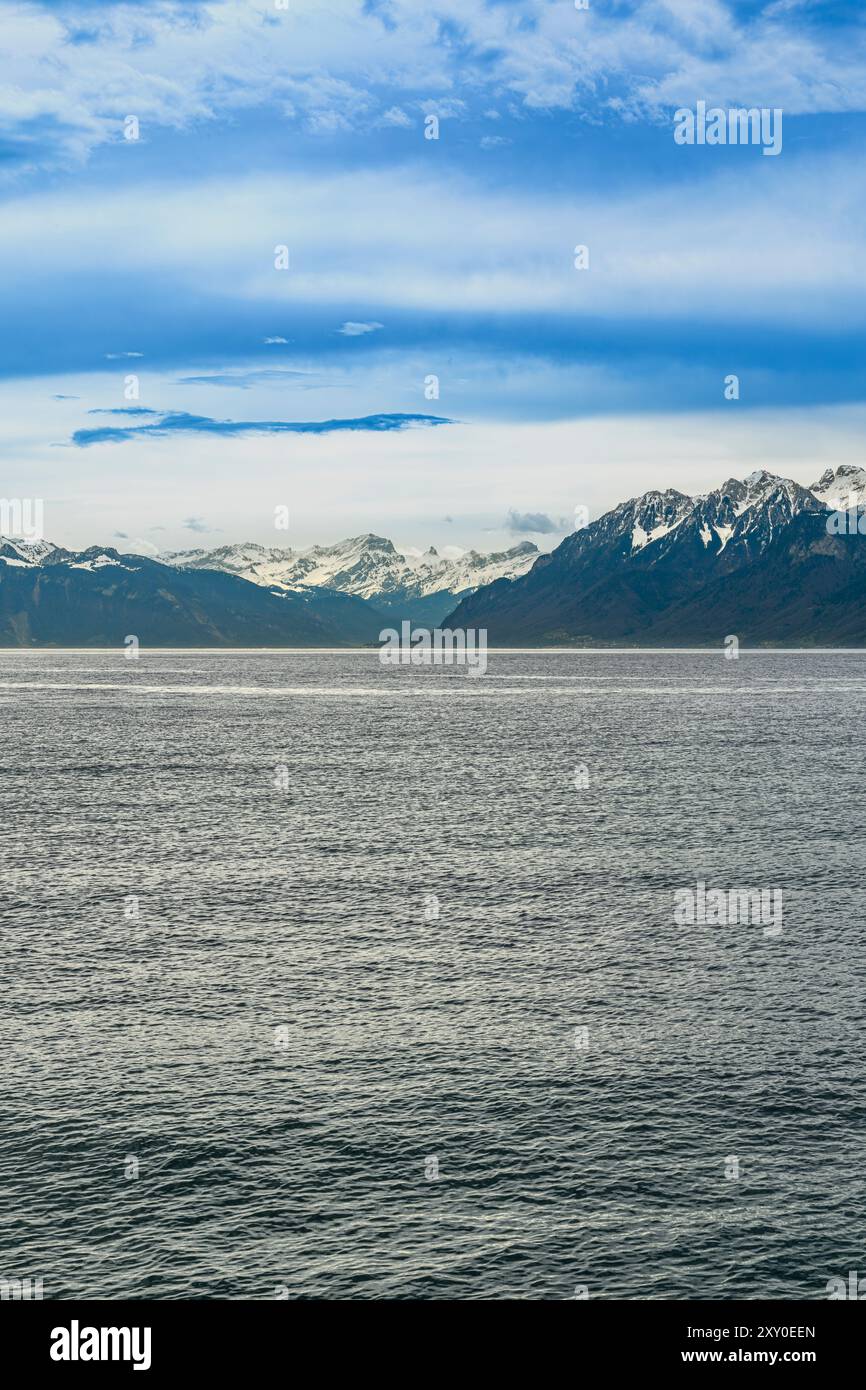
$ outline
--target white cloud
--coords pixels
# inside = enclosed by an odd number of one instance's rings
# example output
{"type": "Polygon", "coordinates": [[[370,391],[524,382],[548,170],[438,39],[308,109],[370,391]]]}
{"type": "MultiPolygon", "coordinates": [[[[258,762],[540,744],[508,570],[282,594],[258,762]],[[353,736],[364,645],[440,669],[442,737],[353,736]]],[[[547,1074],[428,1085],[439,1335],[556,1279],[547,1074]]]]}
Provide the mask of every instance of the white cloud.
{"type": "Polygon", "coordinates": [[[464,117],[467,112],[467,104],[459,99],[438,100],[431,98],[427,98],[416,103],[419,109],[423,111],[425,115],[434,115],[441,119],[458,119],[464,117]]]}
{"type": "Polygon", "coordinates": [[[705,176],[694,188],[684,182],[650,191],[591,196],[582,188],[540,196],[530,203],[505,191],[494,194],[459,176],[443,177],[417,165],[387,171],[296,174],[290,184],[276,174],[114,189],[81,188],[7,200],[0,224],[0,259],[15,266],[20,285],[42,286],[45,270],[45,227],[61,245],[68,277],[130,272],[129,247],[135,247],[135,275],[168,275],[198,291],[203,272],[229,296],[285,307],[359,304],[441,311],[544,311],[576,318],[600,315],[729,320],[733,303],[741,321],[856,324],[866,312],[859,227],[866,212],[866,167],[847,150],[832,158],[768,161],[750,147],[735,151],[736,159],[714,161],[715,150],[680,149],[681,157],[700,156],[705,176]],[[289,238],[292,270],[278,273],[273,269],[273,246],[289,238]],[[576,244],[590,246],[590,270],[573,269],[576,244]],[[768,164],[772,166],[772,197],[768,196],[768,164]],[[249,207],[257,208],[255,227],[250,226],[249,207]]]}
{"type": "Polygon", "coordinates": [[[346,321],[337,332],[343,335],[352,337],[365,335],[381,329],[385,326],[378,322],[362,322],[346,321]]]}
{"type": "Polygon", "coordinates": [[[379,125],[408,128],[411,128],[414,124],[411,117],[403,110],[397,106],[393,106],[383,113],[379,121],[379,125]]]}
{"type": "Polygon", "coordinates": [[[443,117],[464,115],[469,109],[455,89],[477,92],[481,110],[508,92],[525,108],[556,108],[645,114],[701,96],[711,102],[783,106],[786,112],[862,110],[866,101],[866,60],[862,47],[829,27],[805,27],[791,8],[781,3],[747,23],[738,23],[731,6],[716,0],[643,0],[632,13],[596,6],[583,14],[566,1],[524,0],[520,4],[490,5],[481,0],[438,0],[436,7],[419,7],[416,0],[392,0],[386,25],[362,11],[355,0],[331,0],[323,23],[320,0],[293,0],[288,11],[276,11],[272,0],[220,0],[195,8],[170,0],[151,7],[119,4],[100,8],[96,25],[88,8],[49,12],[33,3],[0,3],[0,51],[15,55],[8,79],[0,85],[0,130],[31,140],[25,124],[47,119],[56,126],[52,145],[40,151],[42,160],[83,159],[96,144],[121,141],[123,116],[137,114],[146,141],[149,127],[189,128],[194,122],[224,119],[245,108],[269,106],[321,134],[406,122],[394,94],[426,92],[420,108],[443,117]],[[93,41],[68,42],[68,29],[76,22],[94,27],[93,41]],[[450,23],[462,34],[459,46],[444,40],[442,25],[450,23]]]}

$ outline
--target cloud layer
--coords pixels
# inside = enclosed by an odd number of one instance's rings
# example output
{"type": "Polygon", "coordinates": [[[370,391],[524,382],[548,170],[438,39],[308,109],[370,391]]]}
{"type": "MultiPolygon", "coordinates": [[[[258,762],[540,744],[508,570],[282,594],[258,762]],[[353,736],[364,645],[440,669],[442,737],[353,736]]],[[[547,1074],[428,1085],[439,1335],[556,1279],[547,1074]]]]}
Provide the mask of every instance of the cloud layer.
{"type": "MultiPolygon", "coordinates": [[[[71,442],[82,449],[96,444],[125,442],[134,439],[191,433],[219,435],[229,437],[259,434],[300,434],[321,435],[349,431],[381,432],[452,423],[445,418],[418,414],[390,414],[372,415],[354,419],[335,419],[309,422],[217,420],[184,412],[169,412],[147,424],[123,426],[104,426],[75,430],[71,442]]],[[[95,413],[121,414],[134,417],[159,414],[154,411],[140,407],[95,413]]]]}
{"type": "Polygon", "coordinates": [[[643,428],[608,500],[673,480],[657,458],[661,434],[686,486],[693,486],[676,448],[678,419],[695,477],[722,451],[726,471],[784,464],[755,421],[773,411],[774,439],[790,453],[804,438],[823,463],[837,463],[835,437],[812,425],[866,395],[864,232],[866,225],[866,49],[862,6],[829,0],[606,0],[580,12],[569,0],[436,0],[294,0],[282,11],[270,0],[0,0],[0,257],[10,271],[0,288],[0,375],[8,485],[24,494],[38,483],[59,507],[106,508],[104,535],[159,525],[167,486],[185,491],[175,515],[200,520],[220,480],[223,530],[233,526],[233,499],[266,459],[271,496],[287,474],[287,454],[310,464],[303,481],[308,541],[345,534],[359,515],[377,529],[376,510],[418,526],[418,542],[442,541],[418,520],[434,517],[463,543],[489,544],[491,531],[559,525],[586,492],[611,486],[605,440],[643,428]],[[756,147],[677,147],[671,115],[696,103],[783,108],[783,153],[767,160],[756,147]],[[539,486],[547,441],[555,441],[556,465],[539,486]],[[722,395],[731,374],[740,382],[735,402],[722,395]],[[401,501],[411,457],[411,503],[401,501]]]}
{"type": "Polygon", "coordinates": [[[415,0],[392,0],[379,4],[332,0],[325,20],[318,0],[295,0],[283,11],[270,0],[219,0],[206,4],[140,0],[139,4],[5,4],[0,12],[0,51],[16,54],[14,70],[0,92],[0,117],[12,148],[22,161],[84,160],[94,148],[122,140],[124,117],[134,113],[144,130],[186,130],[261,108],[277,112],[288,127],[318,137],[380,128],[400,131],[419,127],[426,111],[444,111],[451,120],[501,101],[525,112],[570,111],[631,121],[704,95],[710,102],[782,106],[790,114],[863,111],[866,63],[857,6],[677,0],[623,0],[578,12],[571,4],[532,0],[495,4],[479,0],[440,0],[435,7],[419,7],[415,0]]]}

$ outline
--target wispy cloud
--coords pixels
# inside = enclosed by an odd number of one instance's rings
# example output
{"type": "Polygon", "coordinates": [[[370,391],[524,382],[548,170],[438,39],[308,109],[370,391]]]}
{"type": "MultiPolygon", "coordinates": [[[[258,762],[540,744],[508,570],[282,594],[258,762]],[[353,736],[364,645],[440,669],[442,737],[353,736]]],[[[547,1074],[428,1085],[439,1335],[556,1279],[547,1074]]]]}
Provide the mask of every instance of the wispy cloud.
{"type": "Polygon", "coordinates": [[[178,378],[177,385],[202,385],[234,388],[247,390],[258,384],[286,382],[310,388],[319,384],[312,373],[285,368],[261,368],[263,369],[234,370],[218,373],[195,375],[178,378]]]}
{"type": "Polygon", "coordinates": [[[347,321],[336,331],[345,336],[353,337],[362,336],[383,329],[384,325],[379,322],[363,322],[347,321]]]}
{"type": "MultiPolygon", "coordinates": [[[[189,307],[183,343],[214,340],[213,322],[198,326],[209,315],[228,325],[236,314],[253,315],[276,297],[290,297],[302,349],[372,332],[382,339],[378,315],[326,331],[324,318],[351,302],[371,304],[387,317],[389,342],[416,312],[457,315],[465,330],[468,312],[497,315],[487,322],[500,338],[508,315],[528,313],[589,320],[603,316],[753,322],[852,323],[865,309],[858,228],[866,210],[866,173],[852,150],[816,153],[773,169],[773,197],[768,197],[766,164],[752,148],[724,151],[738,157],[701,165],[701,197],[685,197],[680,180],[639,189],[600,187],[580,192],[553,186],[528,198],[513,189],[485,189],[459,175],[447,177],[402,166],[399,171],[299,172],[288,190],[285,179],[267,175],[101,191],[86,200],[53,192],[7,202],[0,224],[0,258],[16,265],[21,293],[38,294],[47,274],[39,239],[46,224],[59,229],[73,287],[62,285],[58,300],[81,317],[74,295],[94,286],[92,311],[101,325],[118,317],[109,288],[128,279],[127,248],[148,227],[135,269],[138,282],[154,302],[153,315],[167,315],[166,300],[189,307]],[[299,268],[279,277],[268,254],[249,255],[246,206],[255,206],[262,223],[294,224],[299,268]],[[232,296],[202,294],[202,257],[212,284],[232,284],[232,296]],[[573,249],[578,240],[591,249],[589,270],[575,270],[573,249]],[[346,227],[345,207],[355,211],[346,227]]],[[[146,345],[151,360],[166,336],[179,337],[174,322],[146,345]]],[[[39,343],[43,359],[51,364],[59,346],[39,343]]],[[[16,340],[8,355],[20,363],[22,346],[16,340]]],[[[27,324],[15,338],[30,342],[27,324]]]]}
{"type": "Polygon", "coordinates": [[[469,104],[450,95],[456,90],[472,91],[481,110],[507,102],[525,112],[567,109],[618,120],[702,93],[710,100],[785,106],[786,112],[864,110],[866,59],[857,37],[858,7],[779,0],[769,5],[719,0],[622,0],[579,13],[565,0],[553,5],[547,0],[443,0],[419,12],[417,0],[366,1],[360,12],[356,0],[331,0],[325,22],[315,23],[315,9],[304,2],[281,16],[271,0],[226,0],[219,4],[142,3],[95,6],[44,2],[4,6],[0,21],[0,49],[15,54],[14,82],[0,96],[0,111],[22,160],[84,160],[95,146],[122,142],[118,94],[142,122],[143,144],[151,127],[187,129],[194,123],[231,120],[255,107],[276,110],[293,130],[318,138],[346,134],[366,138],[372,125],[400,125],[407,105],[445,115],[466,115],[469,104]]]}
{"type": "MultiPolygon", "coordinates": [[[[366,431],[381,432],[454,423],[447,418],[420,414],[380,414],[356,418],[306,422],[216,420],[183,412],[169,412],[153,423],[125,427],[105,427],[77,430],[72,437],[72,443],[78,447],[87,447],[102,443],[115,443],[143,437],[162,437],[173,434],[200,433],[233,437],[255,434],[329,434],[342,431],[366,431]]],[[[137,414],[137,410],[126,412],[121,410],[104,413],[137,414]]]]}
{"type": "Polygon", "coordinates": [[[385,111],[379,120],[379,124],[384,127],[388,127],[411,128],[415,123],[409,115],[400,107],[394,106],[385,111]]]}

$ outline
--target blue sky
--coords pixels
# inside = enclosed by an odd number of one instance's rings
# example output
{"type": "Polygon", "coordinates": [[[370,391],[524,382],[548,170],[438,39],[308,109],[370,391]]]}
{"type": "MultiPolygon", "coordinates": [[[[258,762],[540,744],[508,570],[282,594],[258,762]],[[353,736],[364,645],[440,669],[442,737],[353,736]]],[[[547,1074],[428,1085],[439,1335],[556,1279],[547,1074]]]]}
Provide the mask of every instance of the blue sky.
{"type": "Polygon", "coordinates": [[[297,545],[373,529],[406,544],[498,546],[510,540],[509,513],[537,513],[564,527],[576,504],[595,511],[651,486],[706,487],[760,465],[809,481],[829,464],[859,460],[866,295],[861,267],[866,198],[866,53],[861,6],[850,3],[593,0],[584,12],[568,0],[291,0],[102,4],[0,2],[0,256],[0,404],[6,424],[0,484],[4,496],[44,495],[51,537],[76,545],[126,532],[146,548],[193,543],[182,518],[196,515],[213,540],[269,539],[273,506],[289,503],[297,545]],[[681,147],[673,141],[673,111],[697,103],[782,109],[783,152],[767,159],[758,147],[681,147]],[[448,425],[408,420],[383,429],[382,416],[434,416],[448,425]],[[740,400],[724,401],[724,378],[739,375],[740,400]],[[574,269],[575,245],[589,246],[589,269],[574,269]],[[275,246],[289,247],[289,270],[274,269],[275,246]],[[139,139],[123,138],[128,116],[137,118],[139,139]],[[430,115],[439,119],[438,140],[424,139],[430,115]],[[154,411],[122,420],[101,411],[154,411]]]}

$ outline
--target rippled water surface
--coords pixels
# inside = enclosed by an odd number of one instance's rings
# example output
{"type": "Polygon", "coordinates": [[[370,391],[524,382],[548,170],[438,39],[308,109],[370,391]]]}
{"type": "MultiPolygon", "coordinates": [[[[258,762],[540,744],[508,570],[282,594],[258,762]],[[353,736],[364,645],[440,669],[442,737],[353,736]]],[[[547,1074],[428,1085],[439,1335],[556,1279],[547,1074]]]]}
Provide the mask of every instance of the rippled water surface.
{"type": "Polygon", "coordinates": [[[0,1137],[1,1276],[44,1279],[45,1298],[349,1298],[566,1299],[584,1284],[591,1298],[821,1298],[829,1278],[866,1266],[863,1172],[866,805],[862,784],[866,654],[639,653],[491,654],[489,671],[384,669],[372,653],[114,653],[0,652],[2,743],[2,1133],[0,1137]],[[679,926],[673,917],[675,891],[697,883],[782,889],[784,930],[772,937],[759,925],[679,926]]]}

